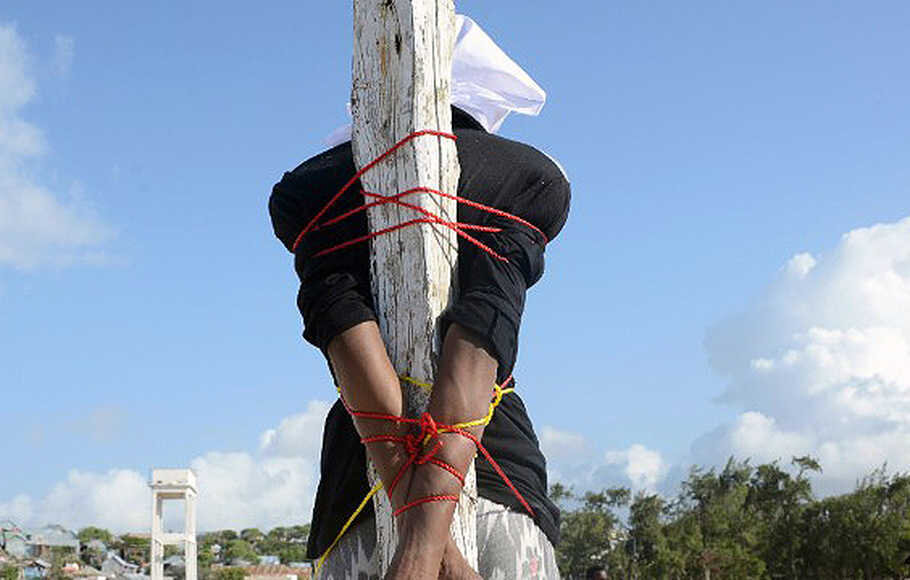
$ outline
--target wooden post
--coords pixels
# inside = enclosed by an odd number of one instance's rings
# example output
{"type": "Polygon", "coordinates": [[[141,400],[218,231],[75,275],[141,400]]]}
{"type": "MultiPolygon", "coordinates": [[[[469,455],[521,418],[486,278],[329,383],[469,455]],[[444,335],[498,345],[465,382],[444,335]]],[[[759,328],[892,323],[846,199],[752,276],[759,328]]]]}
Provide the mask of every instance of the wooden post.
{"type": "MultiPolygon", "coordinates": [[[[353,117],[353,147],[356,166],[361,168],[410,133],[421,130],[451,131],[450,86],[455,30],[454,0],[354,0],[353,117]]],[[[373,239],[371,247],[372,288],[380,327],[393,365],[399,373],[432,384],[440,345],[437,320],[454,294],[458,237],[448,228],[423,223],[373,239]]],[[[459,169],[454,141],[434,136],[423,136],[413,140],[365,175],[362,181],[367,191],[390,195],[421,186],[454,193],[457,189],[459,169]]],[[[452,526],[453,538],[470,564],[477,568],[476,523],[476,480],[472,463],[452,526]]],[[[385,494],[376,494],[378,568],[384,575],[394,553],[397,537],[391,507],[385,494]]],[[[368,211],[370,230],[375,231],[422,216],[410,209],[388,203],[368,211]]],[[[454,222],[457,210],[455,202],[426,194],[414,194],[406,200],[454,222]]],[[[403,382],[411,417],[426,409],[429,396],[419,388],[403,382]]],[[[378,480],[371,466],[370,480],[378,480]]]]}

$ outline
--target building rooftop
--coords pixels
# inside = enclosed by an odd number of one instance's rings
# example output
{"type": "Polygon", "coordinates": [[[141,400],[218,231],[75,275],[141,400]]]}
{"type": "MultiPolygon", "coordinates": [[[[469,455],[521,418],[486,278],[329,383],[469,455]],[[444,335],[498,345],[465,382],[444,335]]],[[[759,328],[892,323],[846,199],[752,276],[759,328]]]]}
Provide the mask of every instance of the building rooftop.
{"type": "Polygon", "coordinates": [[[155,468],[152,472],[149,485],[153,487],[165,487],[192,488],[194,491],[197,487],[197,481],[195,473],[190,469],[155,468]]]}

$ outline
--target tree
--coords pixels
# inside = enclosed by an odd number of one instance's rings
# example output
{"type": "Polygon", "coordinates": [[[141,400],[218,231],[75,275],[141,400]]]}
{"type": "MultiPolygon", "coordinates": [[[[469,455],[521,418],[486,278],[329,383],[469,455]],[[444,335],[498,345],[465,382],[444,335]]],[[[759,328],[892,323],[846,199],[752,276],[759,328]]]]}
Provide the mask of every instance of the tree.
{"type": "Polygon", "coordinates": [[[292,562],[301,562],[306,560],[306,549],[305,545],[297,544],[291,544],[293,545],[286,546],[278,550],[277,553],[280,559],[281,563],[286,565],[292,562]]]}
{"type": "Polygon", "coordinates": [[[113,535],[108,530],[92,526],[81,528],[77,535],[80,543],[84,544],[94,540],[99,540],[106,544],[110,544],[113,539],[113,535]]]}
{"type": "Polygon", "coordinates": [[[0,580],[18,580],[19,574],[19,570],[14,566],[8,565],[0,566],[0,580]]]}
{"type": "Polygon", "coordinates": [[[755,554],[755,548],[760,539],[759,530],[747,504],[750,477],[753,472],[748,460],[739,463],[731,457],[722,471],[717,473],[713,468],[707,471],[696,468],[691,469],[689,477],[682,485],[682,500],[690,505],[699,528],[702,543],[699,558],[700,566],[703,577],[708,580],[716,573],[725,578],[756,578],[763,574],[765,567],[764,561],[755,554]]]}
{"type": "Polygon", "coordinates": [[[643,578],[668,578],[685,574],[685,560],[681,552],[673,547],[667,533],[668,527],[663,523],[669,508],[667,501],[658,495],[639,492],[630,506],[629,517],[629,532],[631,547],[632,562],[643,578]]]}
{"type": "Polygon", "coordinates": [[[260,540],[264,538],[263,533],[259,529],[255,528],[248,528],[240,531],[240,538],[252,545],[256,545],[260,540]]]}
{"type": "Polygon", "coordinates": [[[567,509],[581,501],[568,487],[554,483],[549,495],[564,509],[563,532],[564,542],[557,547],[557,558],[564,575],[575,574],[591,563],[608,563],[612,570],[642,579],[667,579],[700,578],[708,580],[749,578],[776,579],[853,579],[906,578],[910,575],[910,474],[887,475],[884,466],[863,478],[851,493],[816,500],[808,475],[822,470],[816,459],[806,456],[792,458],[790,471],[783,469],[777,461],[752,467],[749,462],[730,459],[722,470],[693,467],[675,499],[639,492],[628,508],[628,537],[619,535],[610,508],[621,506],[627,495],[607,491],[585,494],[579,508],[567,509]],[[618,540],[607,547],[601,540],[609,529],[618,540]]]}
{"type": "Polygon", "coordinates": [[[121,557],[130,562],[137,563],[141,563],[146,562],[150,552],[150,538],[128,535],[120,536],[119,548],[121,557]]]}
{"type": "Polygon", "coordinates": [[[550,491],[550,497],[564,510],[559,531],[561,538],[557,551],[557,562],[562,576],[581,575],[590,566],[607,562],[612,546],[620,540],[619,519],[611,509],[627,504],[630,493],[627,488],[613,488],[597,492],[588,492],[583,495],[581,506],[573,510],[567,509],[569,503],[577,498],[571,490],[560,484],[554,484],[550,491]]]}
{"type": "Polygon", "coordinates": [[[258,555],[249,543],[240,539],[230,540],[226,548],[225,558],[232,563],[239,561],[248,561],[254,563],[258,562],[258,555]]]}
{"type": "Polygon", "coordinates": [[[302,525],[296,525],[286,529],[286,541],[293,543],[301,543],[305,544],[307,543],[310,531],[310,524],[306,524],[302,525]]]}
{"type": "Polygon", "coordinates": [[[213,575],[214,580],[245,580],[246,574],[243,569],[235,567],[226,567],[224,568],[220,568],[215,571],[213,575]]]}
{"type": "Polygon", "coordinates": [[[821,467],[815,459],[807,456],[793,458],[791,463],[799,469],[795,478],[781,468],[777,462],[756,466],[751,479],[748,504],[756,514],[763,540],[759,553],[767,565],[769,575],[775,578],[803,578],[802,552],[806,533],[803,527],[803,514],[814,499],[807,473],[821,471],[821,467]]]}
{"type": "Polygon", "coordinates": [[[827,498],[808,508],[804,516],[805,544],[802,556],[805,562],[806,575],[810,577],[861,577],[865,579],[884,577],[904,577],[909,570],[905,562],[910,551],[910,476],[903,474],[888,476],[883,466],[861,480],[856,490],[848,494],[827,498]]]}

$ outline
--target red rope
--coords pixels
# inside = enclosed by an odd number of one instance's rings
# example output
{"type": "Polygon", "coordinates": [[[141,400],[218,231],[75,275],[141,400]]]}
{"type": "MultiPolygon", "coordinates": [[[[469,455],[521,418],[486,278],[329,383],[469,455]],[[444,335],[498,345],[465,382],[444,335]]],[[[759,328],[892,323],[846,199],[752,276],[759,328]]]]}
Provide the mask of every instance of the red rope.
{"type": "Polygon", "coordinates": [[[385,152],[359,170],[355,174],[329,201],[310,221],[299,234],[292,248],[295,252],[303,237],[313,229],[322,217],[352,185],[353,185],[365,174],[386,158],[391,155],[411,140],[424,135],[432,135],[453,140],[458,139],[455,135],[448,133],[436,131],[425,130],[412,133],[406,136],[385,152]]]}
{"type": "Polygon", "coordinates": [[[456,495],[433,495],[431,496],[427,496],[413,501],[399,508],[393,512],[393,516],[397,516],[412,508],[426,503],[437,502],[442,502],[444,501],[457,503],[460,497],[456,495]]]}
{"type": "MultiPolygon", "coordinates": [[[[425,412],[417,419],[388,414],[360,411],[351,408],[344,397],[340,396],[343,405],[350,415],[355,418],[390,421],[399,424],[407,424],[417,426],[418,432],[402,436],[392,435],[378,435],[361,438],[361,442],[365,444],[380,442],[395,442],[403,445],[408,457],[387,489],[387,493],[390,497],[403,476],[412,465],[432,464],[452,474],[464,486],[464,475],[451,465],[435,456],[444,445],[438,436],[442,433],[458,434],[470,440],[489,463],[528,513],[534,518],[535,512],[498,464],[475,435],[457,426],[437,423],[429,412],[425,412]],[[425,445],[431,441],[433,445],[428,450],[425,445]]],[[[416,506],[435,501],[458,501],[458,496],[444,495],[435,495],[413,501],[393,512],[396,516],[416,506]]],[[[511,376],[503,385],[511,381],[511,376]]]]}
{"type": "MultiPolygon", "coordinates": [[[[361,194],[374,200],[320,223],[327,212],[361,177],[410,141],[420,136],[433,136],[453,140],[458,138],[453,134],[437,131],[426,130],[410,133],[354,174],[298,234],[292,247],[295,252],[303,238],[310,232],[336,224],[358,213],[374,207],[391,203],[415,211],[421,216],[338,244],[318,252],[313,257],[319,257],[406,227],[424,223],[432,224],[451,229],[461,238],[498,260],[507,262],[507,259],[465,231],[476,231],[488,233],[500,233],[502,228],[449,221],[420,206],[402,200],[408,196],[418,194],[436,195],[496,216],[514,221],[531,229],[547,241],[546,236],[539,228],[518,216],[462,197],[425,187],[417,187],[392,195],[386,195],[361,190],[361,194]]],[[[464,486],[464,475],[450,464],[436,457],[443,444],[439,436],[441,432],[457,434],[470,439],[531,516],[536,516],[534,511],[476,436],[455,425],[438,424],[427,411],[416,419],[387,414],[353,410],[342,395],[341,401],[349,413],[356,418],[387,421],[416,426],[418,432],[402,436],[392,435],[380,435],[362,438],[361,443],[391,442],[403,445],[408,457],[386,490],[390,497],[403,476],[411,466],[431,464],[448,472],[464,486]],[[428,450],[426,444],[432,441],[433,445],[428,450]]],[[[394,511],[395,517],[414,507],[431,502],[458,501],[458,495],[432,495],[412,501],[394,511]]],[[[511,376],[503,385],[511,381],[511,376]]]]}
{"type": "Polygon", "coordinates": [[[403,201],[404,197],[420,193],[434,195],[452,200],[490,214],[514,221],[527,227],[537,233],[547,242],[546,236],[539,228],[520,217],[496,208],[455,195],[425,187],[417,187],[392,195],[385,195],[361,190],[361,194],[376,200],[359,206],[320,223],[320,221],[330,209],[361,177],[410,141],[418,137],[427,135],[456,140],[456,135],[437,131],[417,131],[403,138],[385,152],[358,171],[326,204],[307,224],[298,235],[292,247],[295,252],[303,238],[310,232],[336,224],[356,214],[374,207],[391,203],[410,209],[424,216],[416,218],[354,238],[319,251],[313,257],[321,257],[331,253],[400,229],[424,223],[437,225],[451,229],[462,239],[472,244],[499,261],[509,261],[494,250],[464,230],[494,233],[502,232],[501,228],[449,221],[423,207],[403,201]]]}

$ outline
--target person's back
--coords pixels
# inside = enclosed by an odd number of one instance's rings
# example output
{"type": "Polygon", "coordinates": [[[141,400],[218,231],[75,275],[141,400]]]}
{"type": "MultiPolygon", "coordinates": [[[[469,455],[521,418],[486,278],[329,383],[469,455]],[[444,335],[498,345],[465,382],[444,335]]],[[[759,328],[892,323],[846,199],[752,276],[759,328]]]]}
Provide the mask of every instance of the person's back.
{"type": "MultiPolygon", "coordinates": [[[[489,347],[499,362],[499,382],[508,379],[517,355],[517,338],[525,289],[542,275],[544,240],[555,237],[566,220],[569,203],[569,186],[560,169],[545,155],[529,146],[488,133],[463,111],[453,109],[453,125],[461,168],[458,195],[479,203],[502,209],[529,221],[543,232],[543,237],[524,225],[460,204],[458,222],[495,223],[508,230],[494,239],[481,239],[494,247],[510,246],[509,252],[524,272],[521,281],[503,275],[495,260],[464,241],[459,243],[459,274],[460,298],[446,316],[489,338],[489,347]]],[[[302,282],[299,302],[306,326],[305,338],[324,351],[329,340],[347,327],[373,316],[370,294],[368,244],[353,246],[324,259],[312,259],[313,255],[344,240],[356,238],[368,230],[363,212],[303,240],[295,252],[297,269],[302,282]]],[[[365,475],[366,456],[350,418],[339,401],[330,412],[323,441],[323,468],[310,535],[309,557],[319,557],[369,489],[365,475]]],[[[538,514],[538,524],[553,542],[558,538],[558,510],[547,498],[545,462],[523,403],[517,393],[504,398],[482,440],[538,514]]],[[[276,234],[290,251],[304,226],[354,173],[350,143],[344,143],[309,159],[288,174],[274,188],[269,205],[276,234]]],[[[480,461],[476,464],[480,496],[520,511],[521,506],[488,463],[480,461]]],[[[325,220],[342,214],[362,204],[362,196],[353,194],[340,199],[325,220]]]]}
{"type": "MultiPolygon", "coordinates": [[[[453,126],[460,165],[458,222],[488,226],[487,230],[467,232],[480,244],[459,237],[457,297],[441,319],[441,337],[451,327],[469,335],[489,356],[499,385],[510,377],[517,356],[519,328],[527,289],[539,280],[543,272],[545,246],[564,226],[569,206],[569,184],[558,165],[532,147],[493,135],[482,123],[461,110],[453,109],[453,126]]],[[[325,353],[340,388],[352,388],[337,376],[345,371],[332,347],[344,336],[376,320],[371,292],[368,242],[344,246],[347,241],[364,238],[368,230],[364,211],[332,224],[333,219],[355,210],[364,203],[357,183],[318,220],[329,225],[300,234],[355,172],[349,141],[309,159],[288,174],[274,187],[269,206],[276,235],[295,256],[295,267],[301,282],[297,300],[305,325],[304,337],[325,353]]],[[[500,475],[486,461],[477,460],[480,571],[486,576],[495,572],[509,578],[522,576],[522,568],[538,570],[540,577],[558,577],[552,547],[558,539],[558,509],[548,500],[545,462],[526,411],[517,393],[505,395],[482,434],[482,444],[504,471],[500,475]],[[515,485],[511,490],[502,475],[515,485]]],[[[339,401],[328,414],[323,440],[321,473],[307,554],[314,559],[324,553],[368,490],[362,428],[339,401]]],[[[322,572],[328,577],[348,577],[359,572],[374,575],[370,562],[374,541],[371,505],[334,551],[322,572]]],[[[362,349],[351,350],[356,360],[362,349]]]]}

